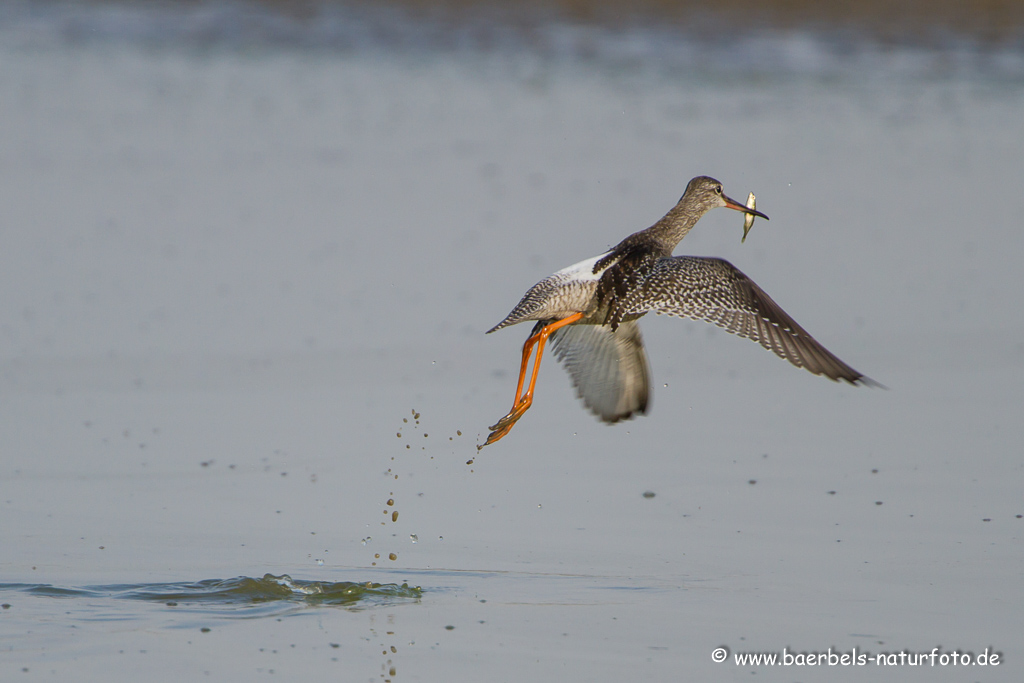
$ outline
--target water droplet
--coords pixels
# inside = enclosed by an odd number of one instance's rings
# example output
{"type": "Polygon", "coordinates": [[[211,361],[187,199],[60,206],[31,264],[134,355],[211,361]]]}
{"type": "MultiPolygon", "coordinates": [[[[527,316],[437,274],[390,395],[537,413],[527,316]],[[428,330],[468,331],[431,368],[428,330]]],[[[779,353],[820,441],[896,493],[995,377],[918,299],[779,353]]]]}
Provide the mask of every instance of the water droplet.
{"type": "Polygon", "coordinates": [[[397,560],[397,554],[393,553],[390,553],[389,556],[389,560],[393,561],[397,560]]]}
{"type": "Polygon", "coordinates": [[[394,510],[392,514],[392,521],[395,522],[397,521],[399,514],[397,510],[394,510]]]}
{"type": "Polygon", "coordinates": [[[394,501],[393,498],[389,498],[387,502],[388,507],[389,506],[393,506],[394,505],[394,501]]]}
{"type": "Polygon", "coordinates": [[[410,534],[410,539],[413,544],[418,543],[418,536],[415,534],[410,534]]]}
{"type": "Polygon", "coordinates": [[[318,566],[323,566],[325,560],[317,558],[315,561],[318,566]]]}

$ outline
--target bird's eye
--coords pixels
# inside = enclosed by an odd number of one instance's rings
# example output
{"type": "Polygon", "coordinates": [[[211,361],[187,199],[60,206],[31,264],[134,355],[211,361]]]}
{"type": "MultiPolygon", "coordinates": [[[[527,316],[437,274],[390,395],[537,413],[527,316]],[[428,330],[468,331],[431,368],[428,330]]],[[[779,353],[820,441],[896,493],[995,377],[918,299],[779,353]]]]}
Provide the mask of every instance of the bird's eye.
{"type": "Polygon", "coordinates": [[[722,194],[723,190],[722,186],[721,185],[717,185],[715,188],[716,193],[718,194],[722,194]]]}

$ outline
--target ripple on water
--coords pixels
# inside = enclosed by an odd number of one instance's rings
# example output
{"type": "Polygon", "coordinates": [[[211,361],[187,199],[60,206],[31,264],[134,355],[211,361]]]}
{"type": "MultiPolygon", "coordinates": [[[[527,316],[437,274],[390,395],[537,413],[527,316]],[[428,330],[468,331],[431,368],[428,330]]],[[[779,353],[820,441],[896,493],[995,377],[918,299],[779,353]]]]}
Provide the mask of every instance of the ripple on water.
{"type": "MultiPolygon", "coordinates": [[[[83,598],[102,598],[136,600],[161,603],[173,608],[203,605],[204,609],[219,607],[234,614],[239,610],[259,606],[280,607],[289,611],[297,606],[324,605],[352,608],[365,608],[418,600],[422,597],[423,589],[406,584],[343,581],[339,582],[298,580],[286,575],[275,576],[269,573],[260,578],[242,576],[228,579],[211,579],[188,583],[123,584],[74,588],[60,587],[47,584],[0,584],[0,593],[9,591],[38,596],[66,599],[83,598]]],[[[269,612],[278,613],[276,608],[269,612]]]]}

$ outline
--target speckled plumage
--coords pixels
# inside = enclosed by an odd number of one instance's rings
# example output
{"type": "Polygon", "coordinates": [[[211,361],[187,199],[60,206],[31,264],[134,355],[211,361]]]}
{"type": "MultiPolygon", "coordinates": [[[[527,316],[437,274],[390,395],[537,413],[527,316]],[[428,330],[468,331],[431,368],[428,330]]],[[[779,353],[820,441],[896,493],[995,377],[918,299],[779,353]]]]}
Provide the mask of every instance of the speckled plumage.
{"type": "Polygon", "coordinates": [[[594,273],[594,266],[605,254],[585,260],[561,270],[545,278],[530,288],[511,312],[499,323],[489,330],[488,334],[508,326],[527,321],[558,320],[579,311],[586,311],[596,304],[595,295],[600,278],[598,273],[594,273]]]}
{"type": "Polygon", "coordinates": [[[872,382],[826,349],[799,325],[754,282],[730,263],[722,259],[687,256],[660,259],[638,287],[631,291],[620,306],[626,315],[642,315],[649,311],[713,323],[731,333],[755,341],[794,365],[834,380],[844,380],[852,384],[872,382]]]}
{"type": "MultiPolygon", "coordinates": [[[[754,340],[784,359],[815,374],[855,384],[876,384],[820,345],[747,276],[723,259],[672,255],[673,250],[706,211],[723,206],[768,219],[763,213],[741,205],[723,194],[720,182],[703,175],[691,180],[678,204],[651,228],[630,235],[611,250],[558,271],[530,288],[515,308],[489,333],[523,321],[538,321],[525,348],[520,383],[522,389],[529,349],[539,340],[537,364],[549,333],[556,355],[568,371],[582,401],[604,421],[611,423],[645,412],[649,404],[650,383],[648,362],[636,320],[649,312],[707,321],[739,336],[754,340]],[[565,320],[576,313],[583,314],[578,320],[565,320]]],[[[503,437],[532,403],[533,381],[525,395],[514,404],[513,411],[493,428],[488,444],[503,437]]]]}

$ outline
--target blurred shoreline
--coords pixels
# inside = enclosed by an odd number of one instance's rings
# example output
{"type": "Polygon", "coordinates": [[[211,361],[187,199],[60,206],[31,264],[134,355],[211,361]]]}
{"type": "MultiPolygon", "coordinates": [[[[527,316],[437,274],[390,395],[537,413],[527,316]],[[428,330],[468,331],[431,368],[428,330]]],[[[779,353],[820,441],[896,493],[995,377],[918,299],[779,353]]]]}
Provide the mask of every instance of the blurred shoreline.
{"type": "Polygon", "coordinates": [[[527,37],[540,26],[559,23],[602,31],[643,30],[674,33],[688,38],[707,39],[791,32],[822,34],[847,40],[943,49],[947,45],[970,43],[975,49],[1024,50],[1024,3],[989,0],[904,0],[890,3],[877,0],[818,2],[803,0],[722,0],[712,3],[695,0],[528,0],[512,3],[489,0],[159,0],[13,0],[0,7],[0,29],[6,33],[49,29],[67,38],[102,37],[190,38],[211,41],[282,39],[302,33],[310,40],[328,45],[332,26],[351,21],[383,41],[405,41],[418,25],[440,42],[475,33],[483,44],[492,39],[487,32],[511,32],[527,37]]]}
{"type": "Polygon", "coordinates": [[[453,53],[474,59],[492,55],[521,63],[524,59],[550,63],[595,63],[614,69],[643,70],[672,75],[690,74],[699,79],[726,75],[869,79],[881,74],[915,78],[977,77],[998,82],[1024,82],[1024,3],[934,1],[833,3],[726,0],[711,5],[694,1],[641,0],[630,4],[605,0],[529,0],[513,4],[487,0],[392,0],[386,3],[363,0],[191,0],[148,2],[121,0],[13,0],[0,6],[0,49],[33,49],[71,45],[127,44],[143,48],[195,51],[221,50],[251,53],[272,50],[375,54],[393,56],[453,53]]]}
{"type": "MultiPolygon", "coordinates": [[[[713,31],[723,33],[767,30],[776,31],[834,31],[860,34],[866,39],[897,43],[940,43],[951,38],[971,40],[980,44],[1017,43],[1024,41],[1024,3],[995,0],[842,0],[826,2],[811,0],[721,0],[711,3],[701,0],[525,0],[513,3],[496,0],[391,0],[388,5],[416,14],[443,18],[454,23],[487,16],[523,26],[552,19],[611,28],[627,25],[666,28],[669,23],[678,30],[713,31]]],[[[251,0],[256,3],[296,17],[313,16],[322,8],[332,6],[379,7],[384,3],[367,0],[251,0]]]]}

